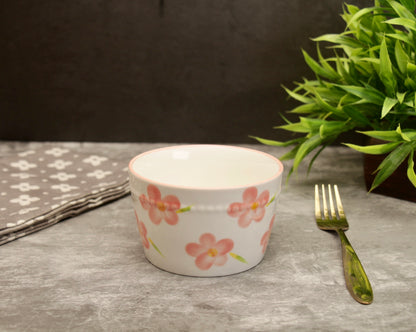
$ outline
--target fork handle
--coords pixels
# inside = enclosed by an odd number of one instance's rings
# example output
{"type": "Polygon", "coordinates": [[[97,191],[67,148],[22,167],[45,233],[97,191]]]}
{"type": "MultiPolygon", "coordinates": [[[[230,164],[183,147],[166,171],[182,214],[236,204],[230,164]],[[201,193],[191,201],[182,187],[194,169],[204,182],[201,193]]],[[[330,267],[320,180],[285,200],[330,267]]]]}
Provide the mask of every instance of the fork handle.
{"type": "Polygon", "coordinates": [[[354,299],[363,304],[368,304],[372,303],[373,299],[373,294],[371,285],[360,261],[343,230],[339,229],[337,232],[341,240],[342,252],[344,275],[346,283],[347,288],[354,299]]]}

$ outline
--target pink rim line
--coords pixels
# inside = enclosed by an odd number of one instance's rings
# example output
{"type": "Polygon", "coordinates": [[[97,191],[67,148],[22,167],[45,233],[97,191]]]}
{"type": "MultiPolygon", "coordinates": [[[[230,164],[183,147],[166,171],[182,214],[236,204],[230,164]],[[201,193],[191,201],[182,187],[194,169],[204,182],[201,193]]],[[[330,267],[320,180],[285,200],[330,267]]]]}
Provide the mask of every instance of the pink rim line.
{"type": "Polygon", "coordinates": [[[237,189],[260,185],[271,181],[279,176],[284,171],[284,167],[281,161],[273,156],[267,153],[253,149],[249,148],[234,146],[230,145],[210,144],[185,144],[183,145],[177,145],[164,147],[150,150],[142,153],[134,157],[129,163],[129,171],[135,176],[150,183],[161,185],[166,187],[175,188],[195,190],[222,190],[237,189]],[[173,185],[147,178],[137,173],[133,168],[133,163],[138,159],[145,155],[154,153],[160,151],[167,150],[171,150],[179,148],[198,147],[213,147],[228,148],[244,150],[252,152],[257,153],[275,161],[279,166],[279,171],[274,175],[268,179],[247,185],[243,185],[223,187],[198,187],[179,185],[173,185]]]}

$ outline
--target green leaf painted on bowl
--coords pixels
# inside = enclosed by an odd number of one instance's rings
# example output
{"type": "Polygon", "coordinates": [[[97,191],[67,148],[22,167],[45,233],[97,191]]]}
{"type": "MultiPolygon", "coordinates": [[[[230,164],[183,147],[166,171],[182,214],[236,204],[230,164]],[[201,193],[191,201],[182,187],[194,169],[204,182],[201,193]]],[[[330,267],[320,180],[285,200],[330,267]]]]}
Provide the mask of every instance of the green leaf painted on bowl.
{"type": "Polygon", "coordinates": [[[182,213],[191,211],[192,205],[182,208],[181,208],[177,210],[176,209],[176,213],[182,213]]]}
{"type": "Polygon", "coordinates": [[[267,208],[275,199],[276,197],[276,194],[274,194],[270,200],[266,205],[267,208]]]}
{"type": "Polygon", "coordinates": [[[148,239],[149,241],[157,252],[163,257],[164,257],[164,256],[157,246],[156,245],[151,239],[150,236],[148,239]]]}
{"type": "Polygon", "coordinates": [[[233,258],[243,263],[246,263],[247,265],[247,261],[242,257],[234,253],[229,252],[231,253],[228,254],[233,258]]]}

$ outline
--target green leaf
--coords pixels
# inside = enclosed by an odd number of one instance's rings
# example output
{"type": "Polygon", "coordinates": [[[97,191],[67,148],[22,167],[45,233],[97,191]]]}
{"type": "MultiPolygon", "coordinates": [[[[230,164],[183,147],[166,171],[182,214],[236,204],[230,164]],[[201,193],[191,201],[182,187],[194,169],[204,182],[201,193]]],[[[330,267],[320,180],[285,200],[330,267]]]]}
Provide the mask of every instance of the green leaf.
{"type": "Polygon", "coordinates": [[[404,6],[410,11],[413,12],[415,11],[415,1],[413,0],[399,0],[402,4],[404,6]]]}
{"type": "Polygon", "coordinates": [[[361,25],[355,29],[354,32],[356,38],[360,41],[364,43],[369,45],[373,44],[374,32],[374,31],[368,29],[361,25]]]}
{"type": "Polygon", "coordinates": [[[354,121],[360,125],[369,126],[371,126],[371,124],[367,117],[364,116],[363,113],[358,110],[354,107],[349,105],[347,105],[343,107],[343,111],[354,121]]]}
{"type": "Polygon", "coordinates": [[[343,121],[327,121],[321,125],[319,129],[319,131],[321,138],[325,138],[331,136],[337,136],[341,134],[341,133],[349,130],[351,128],[343,121]]]}
{"type": "Polygon", "coordinates": [[[397,91],[396,96],[400,104],[404,104],[403,103],[407,92],[402,93],[398,92],[397,91]]]}
{"type": "Polygon", "coordinates": [[[363,57],[359,59],[361,63],[366,62],[364,63],[369,63],[378,71],[379,71],[380,63],[380,59],[376,58],[367,57],[363,57]]]}
{"type": "MultiPolygon", "coordinates": [[[[280,157],[279,159],[283,161],[285,160],[289,160],[294,159],[301,144],[298,145],[293,148],[293,149],[281,156],[280,157]]],[[[303,139],[304,142],[307,139],[303,139]]]]}
{"type": "Polygon", "coordinates": [[[321,109],[329,113],[333,113],[342,118],[345,118],[345,116],[341,110],[336,107],[333,106],[326,102],[320,95],[316,89],[314,95],[315,95],[315,99],[316,103],[320,106],[321,109]]]}
{"type": "Polygon", "coordinates": [[[410,20],[414,20],[414,14],[411,12],[415,10],[409,11],[408,7],[409,8],[414,8],[415,0],[411,1],[409,0],[405,1],[401,0],[402,4],[404,1],[404,6],[398,2],[397,1],[387,0],[390,5],[401,18],[409,19],[410,20]]]}
{"type": "Polygon", "coordinates": [[[260,138],[261,137],[252,136],[248,136],[250,137],[265,145],[272,146],[282,147],[286,147],[294,144],[299,142],[304,139],[302,138],[301,138],[285,141],[286,142],[272,140],[260,138]]]}
{"type": "Polygon", "coordinates": [[[360,9],[360,8],[354,5],[348,4],[346,3],[344,4],[345,8],[343,9],[343,13],[346,14],[348,10],[348,13],[353,14],[357,13],[360,9]]]}
{"type": "Polygon", "coordinates": [[[406,69],[409,74],[410,75],[414,75],[416,72],[416,65],[410,62],[409,61],[406,65],[406,69]]]}
{"type": "Polygon", "coordinates": [[[381,113],[381,117],[379,118],[383,119],[391,110],[398,102],[398,100],[397,99],[393,99],[388,97],[386,97],[385,101],[384,101],[381,113]]]}
{"type": "Polygon", "coordinates": [[[389,56],[385,38],[384,37],[380,47],[380,67],[379,72],[380,78],[382,81],[388,92],[395,92],[397,83],[393,74],[392,65],[389,56]]]}
{"type": "Polygon", "coordinates": [[[228,254],[233,258],[243,263],[247,263],[247,261],[242,257],[234,253],[229,252],[231,253],[228,254]]]}
{"type": "Polygon", "coordinates": [[[370,28],[375,32],[374,37],[374,44],[380,44],[383,35],[388,32],[394,32],[394,29],[390,26],[386,24],[382,23],[384,22],[382,21],[386,19],[382,10],[376,10],[373,16],[368,20],[371,20],[371,24],[370,28]]]}
{"type": "Polygon", "coordinates": [[[371,187],[370,192],[380,185],[383,182],[396,170],[409,154],[413,150],[412,143],[403,143],[397,147],[384,159],[378,167],[376,171],[377,173],[371,187]]]}
{"type": "Polygon", "coordinates": [[[337,34],[326,34],[313,39],[312,38],[313,41],[318,42],[322,41],[342,45],[340,46],[345,46],[353,48],[359,48],[363,47],[363,44],[358,41],[354,38],[343,35],[337,34]]]}
{"type": "Polygon", "coordinates": [[[402,143],[398,142],[392,142],[390,143],[380,144],[363,146],[347,143],[342,143],[345,145],[357,151],[367,154],[372,154],[376,155],[389,153],[391,151],[400,144],[402,143]]]}
{"type": "Polygon", "coordinates": [[[324,82],[321,86],[311,88],[310,91],[314,96],[318,95],[326,102],[332,105],[337,105],[342,98],[345,102],[346,97],[347,99],[348,94],[344,91],[335,87],[331,84],[325,84],[324,86],[324,82]]]}
{"type": "Polygon", "coordinates": [[[393,18],[383,22],[388,24],[395,25],[399,25],[404,27],[409,30],[416,31],[416,22],[413,20],[405,18],[393,18]]]}
{"type": "Polygon", "coordinates": [[[312,118],[304,117],[300,117],[300,122],[305,128],[309,128],[309,132],[315,132],[319,131],[320,126],[324,123],[325,123],[325,120],[321,119],[312,118]]]}
{"type": "Polygon", "coordinates": [[[369,8],[364,8],[360,10],[350,17],[347,22],[347,26],[345,27],[349,28],[352,24],[359,24],[362,17],[372,12],[377,8],[375,7],[367,7],[369,8]]]}
{"type": "Polygon", "coordinates": [[[416,186],[416,176],[414,168],[414,159],[413,161],[414,154],[414,150],[412,150],[409,156],[408,163],[407,174],[408,178],[413,185],[415,188],[416,186]]]}
{"type": "MultiPolygon", "coordinates": [[[[416,130],[411,130],[408,129],[404,130],[404,132],[407,138],[411,141],[416,141],[416,130]]],[[[416,142],[415,143],[416,145],[416,142]]]]}
{"type": "Polygon", "coordinates": [[[401,136],[394,130],[392,131],[357,131],[357,132],[373,138],[374,138],[391,142],[396,142],[401,140],[401,136]]]}
{"type": "Polygon", "coordinates": [[[351,76],[346,69],[344,63],[341,61],[346,59],[341,59],[337,54],[336,59],[336,66],[337,70],[340,74],[344,80],[346,84],[353,85],[357,84],[357,83],[356,79],[351,76]]]}
{"type": "Polygon", "coordinates": [[[413,109],[413,113],[414,111],[416,116],[415,102],[415,98],[416,96],[415,92],[408,93],[410,94],[405,93],[406,95],[404,101],[402,102],[403,104],[408,106],[413,109]]]}
{"type": "Polygon", "coordinates": [[[329,79],[336,81],[337,80],[341,77],[339,73],[336,71],[334,69],[322,55],[320,49],[318,42],[317,45],[317,53],[319,61],[319,62],[327,73],[329,79]]]}
{"type": "Polygon", "coordinates": [[[316,134],[308,139],[300,145],[293,162],[293,169],[296,171],[304,157],[321,144],[323,141],[320,135],[321,134],[316,134]]]}
{"type": "Polygon", "coordinates": [[[414,48],[414,44],[411,38],[406,34],[399,32],[397,33],[390,33],[386,34],[386,38],[387,37],[402,41],[411,46],[414,48]]]}
{"type": "Polygon", "coordinates": [[[406,77],[404,84],[406,88],[413,90],[416,90],[416,83],[412,78],[408,77],[406,77]]]}
{"type": "Polygon", "coordinates": [[[330,79],[337,79],[337,76],[333,74],[334,73],[328,70],[323,67],[311,57],[309,55],[306,51],[302,50],[302,51],[305,61],[308,65],[313,71],[316,75],[330,79]]]}
{"type": "Polygon", "coordinates": [[[384,102],[385,97],[381,92],[358,86],[344,85],[336,85],[340,88],[346,91],[351,94],[371,103],[382,106],[384,102]]]}
{"type": "Polygon", "coordinates": [[[307,103],[313,103],[313,99],[306,97],[295,92],[283,86],[283,87],[288,95],[294,99],[306,104],[307,103]]]}
{"type": "Polygon", "coordinates": [[[282,125],[277,127],[276,128],[285,130],[298,133],[308,133],[310,132],[310,128],[304,126],[301,122],[296,122],[298,123],[291,123],[286,125],[282,125]]]}
{"type": "MultiPolygon", "coordinates": [[[[372,75],[378,70],[379,66],[379,59],[373,58],[369,58],[361,57],[363,58],[354,57],[354,61],[350,60],[349,67],[349,71],[352,76],[356,78],[356,80],[361,80],[361,76],[367,77],[370,75],[372,75]]],[[[359,84],[354,84],[357,85],[361,85],[359,84]]]]}
{"type": "Polygon", "coordinates": [[[314,111],[320,110],[320,106],[315,103],[308,103],[306,104],[305,104],[298,106],[290,111],[289,112],[289,113],[304,114],[308,114],[313,112],[314,111]]]}
{"type": "Polygon", "coordinates": [[[333,140],[329,140],[328,143],[325,144],[321,146],[312,158],[308,166],[307,174],[309,174],[312,168],[312,166],[314,162],[323,150],[329,145],[333,143],[333,140]]]}
{"type": "Polygon", "coordinates": [[[410,142],[411,140],[411,139],[406,133],[401,130],[401,128],[400,123],[396,130],[397,133],[401,136],[404,141],[410,142]]]}
{"type": "Polygon", "coordinates": [[[406,73],[407,71],[407,63],[409,62],[409,58],[405,51],[403,49],[401,45],[400,41],[396,40],[395,47],[395,53],[396,61],[400,71],[403,73],[406,73]]]}

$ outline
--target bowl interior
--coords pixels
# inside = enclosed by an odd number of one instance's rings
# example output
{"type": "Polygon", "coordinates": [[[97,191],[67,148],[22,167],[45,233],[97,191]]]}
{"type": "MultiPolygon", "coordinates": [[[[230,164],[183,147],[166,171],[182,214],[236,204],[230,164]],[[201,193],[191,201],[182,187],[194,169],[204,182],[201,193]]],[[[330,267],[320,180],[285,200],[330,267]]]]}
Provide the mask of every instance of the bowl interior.
{"type": "Polygon", "coordinates": [[[130,163],[130,170],[135,176],[151,182],[178,187],[186,187],[198,189],[216,189],[242,187],[263,183],[279,176],[283,170],[283,166],[279,160],[268,154],[255,150],[239,147],[220,145],[185,145],[163,148],[146,152],[134,158],[130,163]]]}

